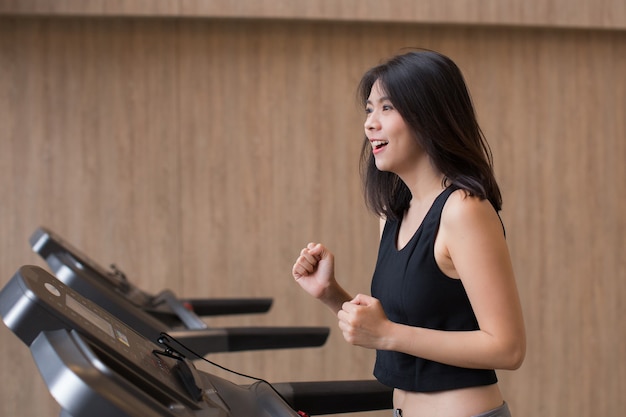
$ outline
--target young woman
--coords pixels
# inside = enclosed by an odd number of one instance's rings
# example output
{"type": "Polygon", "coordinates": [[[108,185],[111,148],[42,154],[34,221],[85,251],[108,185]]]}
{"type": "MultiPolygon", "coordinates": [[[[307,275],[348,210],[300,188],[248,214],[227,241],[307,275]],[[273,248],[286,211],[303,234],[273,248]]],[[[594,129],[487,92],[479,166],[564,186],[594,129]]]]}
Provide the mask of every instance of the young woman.
{"type": "Polygon", "coordinates": [[[518,369],[525,355],[525,332],[521,308],[503,226],[498,213],[501,208],[501,195],[494,176],[490,150],[476,119],[474,109],[461,72],[449,58],[433,51],[418,50],[397,56],[365,73],[358,88],[366,112],[365,131],[361,165],[367,206],[381,217],[381,236],[378,257],[371,285],[371,296],[360,294],[353,297],[340,286],[334,275],[334,255],[321,243],[310,243],[302,250],[293,267],[292,275],[305,291],[320,300],[337,314],[340,328],[346,341],[354,345],[377,350],[374,375],[382,383],[394,388],[394,415],[406,417],[501,417],[511,415],[498,387],[495,369],[518,369]]]}

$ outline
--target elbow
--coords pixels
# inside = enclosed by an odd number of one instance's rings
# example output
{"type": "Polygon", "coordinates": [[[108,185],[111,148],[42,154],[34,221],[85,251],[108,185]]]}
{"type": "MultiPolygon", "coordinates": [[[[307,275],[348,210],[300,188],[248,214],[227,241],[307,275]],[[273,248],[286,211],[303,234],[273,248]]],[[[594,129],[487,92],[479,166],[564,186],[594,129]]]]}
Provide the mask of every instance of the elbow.
{"type": "Polygon", "coordinates": [[[523,363],[525,357],[526,349],[525,341],[519,341],[507,349],[505,354],[501,365],[501,369],[510,370],[516,370],[520,368],[523,363]]]}
{"type": "Polygon", "coordinates": [[[525,334],[520,334],[510,335],[509,337],[493,340],[494,343],[491,345],[489,367],[493,369],[512,370],[517,370],[522,366],[526,352],[526,347],[525,334]]]}
{"type": "Polygon", "coordinates": [[[513,354],[510,355],[510,357],[505,365],[507,365],[502,369],[511,370],[516,370],[520,368],[523,363],[525,355],[525,352],[521,351],[518,351],[513,354]]]}

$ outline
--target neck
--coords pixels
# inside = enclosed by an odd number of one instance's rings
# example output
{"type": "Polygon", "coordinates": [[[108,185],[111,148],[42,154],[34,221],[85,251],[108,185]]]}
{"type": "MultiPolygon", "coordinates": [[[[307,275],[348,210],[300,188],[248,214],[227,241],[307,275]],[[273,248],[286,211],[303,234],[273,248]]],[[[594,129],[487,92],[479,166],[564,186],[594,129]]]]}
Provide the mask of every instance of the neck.
{"type": "Polygon", "coordinates": [[[416,165],[414,170],[399,176],[409,189],[412,195],[412,203],[428,202],[432,200],[433,195],[437,195],[445,188],[443,184],[444,175],[435,168],[429,161],[426,163],[416,165]]]}

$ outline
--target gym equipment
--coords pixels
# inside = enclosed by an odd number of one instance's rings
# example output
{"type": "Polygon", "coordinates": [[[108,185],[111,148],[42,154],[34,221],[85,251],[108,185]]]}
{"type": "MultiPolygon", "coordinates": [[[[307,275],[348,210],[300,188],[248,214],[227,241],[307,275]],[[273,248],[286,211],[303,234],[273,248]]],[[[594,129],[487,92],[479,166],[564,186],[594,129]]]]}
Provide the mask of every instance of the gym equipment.
{"type": "Polygon", "coordinates": [[[273,300],[269,298],[205,299],[176,299],[171,292],[166,290],[156,295],[148,294],[131,283],[123,272],[112,263],[110,271],[100,265],[80,251],[59,235],[46,227],[38,227],[28,240],[34,252],[38,254],[47,262],[53,273],[67,285],[80,291],[88,291],[93,288],[102,289],[107,292],[112,291],[125,298],[136,307],[141,308],[170,327],[203,328],[208,327],[198,316],[226,315],[267,312],[270,308],[273,300]],[[76,277],[80,274],[85,277],[76,277]]]}
{"type": "Polygon", "coordinates": [[[110,272],[88,257],[57,234],[44,227],[40,227],[31,235],[29,242],[34,251],[44,259],[58,279],[85,297],[93,301],[154,342],[162,332],[167,332],[193,350],[204,355],[209,353],[251,350],[315,347],[324,345],[329,333],[329,327],[240,327],[210,328],[199,316],[266,312],[270,308],[272,300],[267,298],[251,299],[178,299],[172,291],[165,290],[156,295],[150,295],[132,284],[123,273],[113,265],[110,272]]]}
{"type": "Polygon", "coordinates": [[[160,336],[158,345],[138,333],[99,306],[64,284],[42,268],[27,265],[20,268],[0,292],[0,314],[4,322],[30,349],[36,364],[51,394],[62,408],[61,417],[295,417],[308,415],[293,408],[301,404],[309,404],[317,414],[329,414],[386,409],[391,408],[392,390],[374,381],[348,381],[281,383],[272,385],[260,379],[249,385],[240,385],[196,368],[193,363],[173,347],[172,339],[167,333],[160,336]]]}

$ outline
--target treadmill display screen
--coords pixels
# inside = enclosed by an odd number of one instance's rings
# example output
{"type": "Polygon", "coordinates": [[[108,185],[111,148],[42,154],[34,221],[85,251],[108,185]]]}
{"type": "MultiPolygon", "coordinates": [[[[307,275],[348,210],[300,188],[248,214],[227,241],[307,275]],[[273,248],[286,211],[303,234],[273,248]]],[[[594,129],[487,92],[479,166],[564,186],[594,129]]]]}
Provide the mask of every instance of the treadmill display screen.
{"type": "Polygon", "coordinates": [[[109,335],[114,338],[114,334],[112,325],[107,321],[90,310],[67,293],[66,298],[66,305],[71,309],[87,320],[92,324],[100,329],[109,335]]]}

